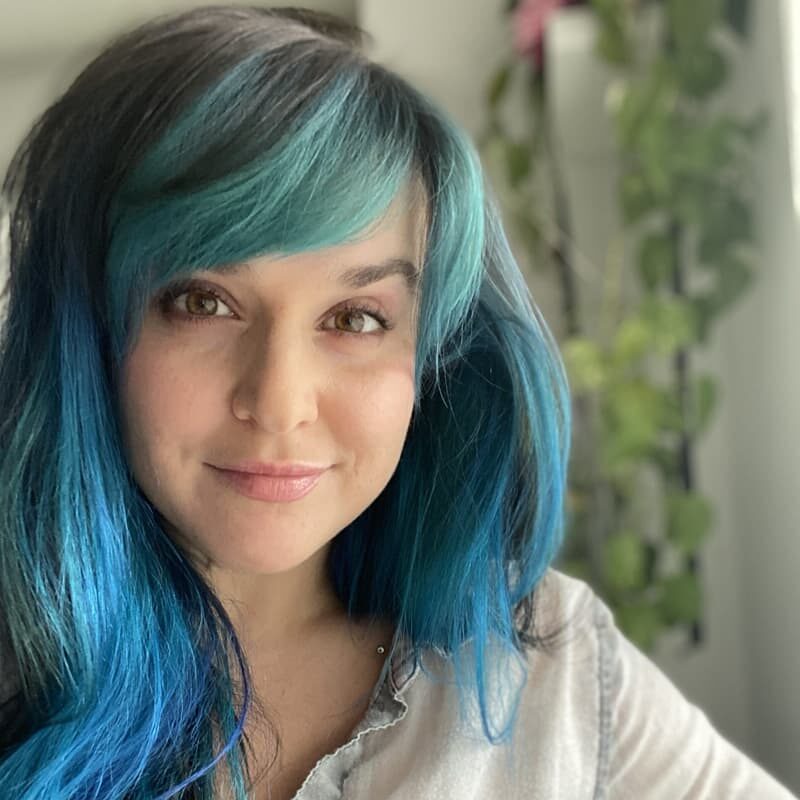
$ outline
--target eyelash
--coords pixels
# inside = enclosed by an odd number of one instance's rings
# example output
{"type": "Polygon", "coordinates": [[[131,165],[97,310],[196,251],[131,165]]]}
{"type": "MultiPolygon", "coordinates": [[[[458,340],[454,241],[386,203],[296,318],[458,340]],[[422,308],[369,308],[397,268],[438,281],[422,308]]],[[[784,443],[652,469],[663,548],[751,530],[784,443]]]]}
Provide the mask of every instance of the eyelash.
{"type": "MultiPolygon", "coordinates": [[[[176,312],[173,305],[177,298],[190,292],[197,292],[207,294],[229,307],[231,306],[218,291],[212,287],[193,281],[181,281],[168,286],[158,297],[157,304],[162,313],[168,316],[176,315],[180,320],[195,324],[206,324],[220,318],[215,315],[193,315],[176,312]]],[[[332,310],[331,314],[352,313],[362,313],[372,317],[380,326],[381,330],[364,333],[353,331],[344,331],[335,329],[325,329],[337,336],[353,336],[362,338],[375,336],[392,329],[394,325],[383,315],[380,310],[368,304],[348,301],[332,310]]]]}

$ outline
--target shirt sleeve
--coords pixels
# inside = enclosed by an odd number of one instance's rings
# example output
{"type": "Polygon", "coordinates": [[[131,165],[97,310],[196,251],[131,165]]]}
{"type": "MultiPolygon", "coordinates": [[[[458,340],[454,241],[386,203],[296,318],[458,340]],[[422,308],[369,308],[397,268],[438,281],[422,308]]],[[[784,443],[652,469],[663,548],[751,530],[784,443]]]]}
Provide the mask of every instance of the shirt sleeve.
{"type": "Polygon", "coordinates": [[[703,711],[688,701],[662,671],[619,631],[608,608],[598,599],[601,610],[597,617],[605,674],[608,739],[606,800],[778,800],[798,800],[798,798],[716,731],[703,711]]]}

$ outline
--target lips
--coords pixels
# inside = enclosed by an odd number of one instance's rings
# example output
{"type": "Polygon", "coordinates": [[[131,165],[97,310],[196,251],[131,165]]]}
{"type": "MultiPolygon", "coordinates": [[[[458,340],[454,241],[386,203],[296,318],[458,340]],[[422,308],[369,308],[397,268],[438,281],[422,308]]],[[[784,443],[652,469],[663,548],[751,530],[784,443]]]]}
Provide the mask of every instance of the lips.
{"type": "MultiPolygon", "coordinates": [[[[298,500],[310,493],[315,487],[326,470],[317,468],[313,471],[306,465],[300,466],[296,464],[289,468],[285,465],[280,465],[278,474],[271,464],[272,473],[242,471],[240,463],[237,469],[222,468],[210,465],[215,476],[227,487],[248,498],[268,502],[290,502],[298,500]]],[[[264,468],[263,463],[259,468],[264,468]]]]}
{"type": "Polygon", "coordinates": [[[209,465],[226,471],[273,477],[283,477],[292,478],[318,475],[328,469],[328,465],[320,465],[307,462],[273,462],[243,461],[238,463],[209,465]]]}

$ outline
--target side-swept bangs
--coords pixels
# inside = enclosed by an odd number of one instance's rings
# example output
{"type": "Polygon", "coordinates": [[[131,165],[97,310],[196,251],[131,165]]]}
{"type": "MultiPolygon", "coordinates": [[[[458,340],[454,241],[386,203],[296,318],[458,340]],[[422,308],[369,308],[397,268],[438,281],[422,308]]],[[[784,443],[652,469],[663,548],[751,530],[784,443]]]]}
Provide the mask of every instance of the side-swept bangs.
{"type": "Polygon", "coordinates": [[[110,208],[112,238],[106,264],[106,294],[115,358],[121,358],[135,333],[147,297],[178,273],[199,269],[219,269],[264,254],[286,255],[352,241],[367,233],[403,188],[412,185],[423,190],[411,193],[428,222],[426,257],[423,272],[419,372],[461,321],[476,296],[480,281],[483,222],[483,189],[477,157],[464,135],[408,84],[347,45],[312,33],[279,36],[279,25],[261,40],[259,48],[218,73],[200,95],[184,101],[180,114],[127,174],[110,208]]]}

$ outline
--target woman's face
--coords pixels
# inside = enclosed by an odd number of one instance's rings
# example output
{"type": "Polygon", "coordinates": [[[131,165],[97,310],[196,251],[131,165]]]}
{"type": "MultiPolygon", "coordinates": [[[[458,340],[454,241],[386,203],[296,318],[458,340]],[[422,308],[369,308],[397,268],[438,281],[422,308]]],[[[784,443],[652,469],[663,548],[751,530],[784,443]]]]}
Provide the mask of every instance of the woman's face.
{"type": "Polygon", "coordinates": [[[356,269],[390,263],[420,268],[423,216],[396,203],[387,218],[362,242],[276,259],[259,257],[228,272],[196,272],[191,283],[155,300],[147,313],[138,339],[123,364],[120,388],[125,444],[135,479],[179,541],[205,564],[240,572],[267,574],[285,571],[307,560],[372,503],[386,485],[398,464],[414,404],[415,294],[399,271],[370,283],[346,275],[356,269]],[[275,482],[220,469],[250,462],[299,462],[327,467],[312,490],[296,500],[263,499],[275,482]],[[379,318],[384,317],[391,329],[383,330],[379,318]]]}

